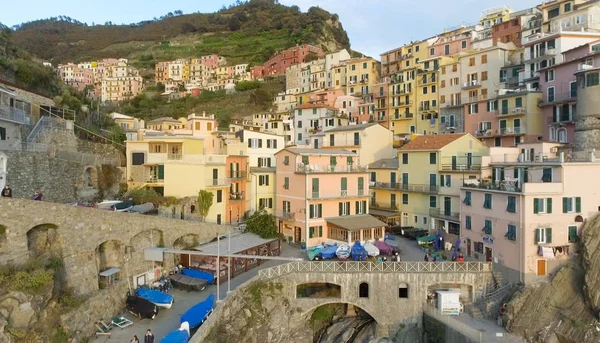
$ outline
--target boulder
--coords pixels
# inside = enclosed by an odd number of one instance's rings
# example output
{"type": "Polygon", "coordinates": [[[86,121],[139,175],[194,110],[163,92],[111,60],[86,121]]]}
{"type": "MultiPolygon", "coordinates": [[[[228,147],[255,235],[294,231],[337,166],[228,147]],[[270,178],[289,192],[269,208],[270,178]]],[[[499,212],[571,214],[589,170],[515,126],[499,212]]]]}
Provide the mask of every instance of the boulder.
{"type": "Polygon", "coordinates": [[[36,313],[32,307],[30,302],[22,304],[15,308],[14,308],[10,315],[11,328],[12,327],[19,329],[26,329],[28,328],[35,313],[36,313]]]}
{"type": "Polygon", "coordinates": [[[591,310],[597,318],[600,312],[600,255],[598,252],[600,248],[600,214],[594,218],[589,220],[584,227],[582,238],[583,265],[586,271],[585,276],[585,280],[583,286],[583,291],[585,298],[589,305],[591,310]]]}

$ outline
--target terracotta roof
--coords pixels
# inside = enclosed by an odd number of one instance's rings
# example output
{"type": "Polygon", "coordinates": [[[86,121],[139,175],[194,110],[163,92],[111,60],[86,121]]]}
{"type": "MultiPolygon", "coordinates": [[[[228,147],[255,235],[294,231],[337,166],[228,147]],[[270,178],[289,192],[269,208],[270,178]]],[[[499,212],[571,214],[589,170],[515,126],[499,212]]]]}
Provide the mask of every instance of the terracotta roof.
{"type": "Polygon", "coordinates": [[[399,149],[400,151],[415,150],[438,150],[468,134],[466,133],[461,133],[459,134],[451,134],[429,135],[425,135],[416,137],[399,149]]]}

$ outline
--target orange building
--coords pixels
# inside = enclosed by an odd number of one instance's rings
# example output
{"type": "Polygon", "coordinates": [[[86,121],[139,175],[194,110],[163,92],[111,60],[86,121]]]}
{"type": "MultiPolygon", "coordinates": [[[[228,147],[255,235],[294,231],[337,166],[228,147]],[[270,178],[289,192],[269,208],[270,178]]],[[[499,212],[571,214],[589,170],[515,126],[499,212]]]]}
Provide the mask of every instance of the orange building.
{"type": "Polygon", "coordinates": [[[248,172],[248,156],[234,155],[228,155],[226,158],[226,165],[228,168],[227,174],[231,182],[229,193],[226,196],[226,215],[227,223],[236,224],[240,223],[245,213],[249,208],[248,204],[250,197],[247,193],[249,176],[248,172]]]}

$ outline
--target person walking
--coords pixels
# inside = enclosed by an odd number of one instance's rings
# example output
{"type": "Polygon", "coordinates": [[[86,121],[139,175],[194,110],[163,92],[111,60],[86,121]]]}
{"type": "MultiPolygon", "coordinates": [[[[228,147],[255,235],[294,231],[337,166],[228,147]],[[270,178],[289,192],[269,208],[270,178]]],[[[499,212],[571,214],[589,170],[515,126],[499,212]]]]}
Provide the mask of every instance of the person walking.
{"type": "Polygon", "coordinates": [[[148,329],[144,338],[144,343],[154,343],[154,336],[151,331],[152,330],[148,329]]]}
{"type": "Polygon", "coordinates": [[[132,339],[131,338],[130,343],[140,343],[139,339],[138,339],[137,335],[134,335],[132,339]]]}
{"type": "Polygon", "coordinates": [[[3,197],[7,197],[12,198],[12,189],[8,186],[10,185],[5,185],[4,189],[2,190],[1,195],[3,197]]]}
{"type": "Polygon", "coordinates": [[[41,201],[43,196],[43,195],[39,189],[37,189],[34,193],[33,198],[32,196],[32,200],[39,201],[41,201]]]}

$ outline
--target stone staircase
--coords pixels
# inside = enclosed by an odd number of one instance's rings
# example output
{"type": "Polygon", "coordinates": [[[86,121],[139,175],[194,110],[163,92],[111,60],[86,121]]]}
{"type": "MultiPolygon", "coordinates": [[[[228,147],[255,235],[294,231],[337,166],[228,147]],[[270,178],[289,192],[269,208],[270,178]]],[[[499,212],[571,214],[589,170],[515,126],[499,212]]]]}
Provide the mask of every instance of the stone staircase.
{"type": "Polygon", "coordinates": [[[465,312],[475,319],[480,320],[484,319],[485,317],[483,313],[476,304],[474,304],[470,301],[468,301],[463,303],[464,309],[465,312]]]}

